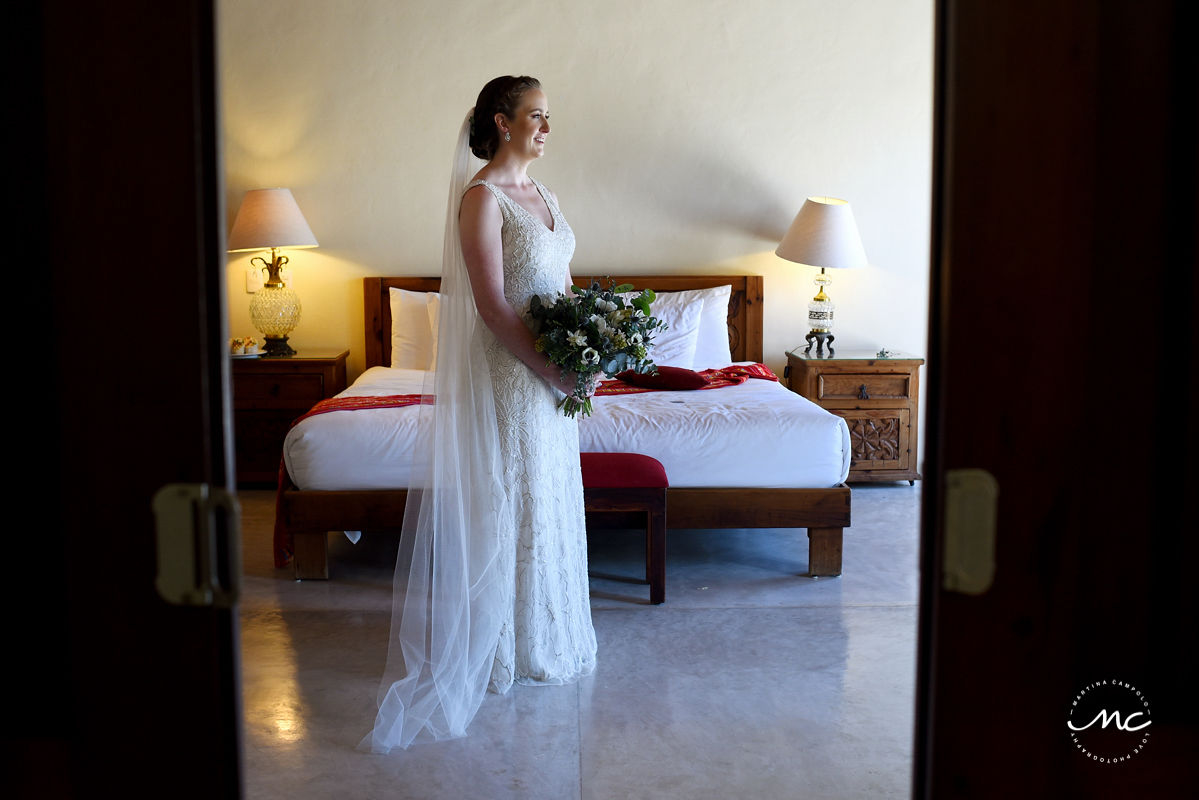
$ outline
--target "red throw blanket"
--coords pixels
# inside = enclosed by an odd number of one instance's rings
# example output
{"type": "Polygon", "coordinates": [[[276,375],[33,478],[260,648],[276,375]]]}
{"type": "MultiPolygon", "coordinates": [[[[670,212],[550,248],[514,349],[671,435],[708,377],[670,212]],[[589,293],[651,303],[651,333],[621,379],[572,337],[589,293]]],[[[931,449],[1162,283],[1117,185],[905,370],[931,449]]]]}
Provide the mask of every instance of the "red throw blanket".
{"type": "MultiPolygon", "coordinates": [[[[341,397],[322,400],[291,423],[291,427],[312,416],[335,411],[401,407],[420,404],[433,404],[433,395],[406,394],[404,395],[341,397]]],[[[274,559],[276,567],[284,567],[290,562],[294,554],[293,538],[291,532],[287,529],[283,519],[282,502],[283,493],[290,483],[284,460],[281,453],[278,474],[276,508],[274,532],[274,559]]]]}
{"type": "MultiPolygon", "coordinates": [[[[778,381],[778,377],[764,364],[755,363],[747,365],[733,365],[725,368],[704,370],[698,373],[709,382],[699,390],[720,388],[740,384],[751,378],[778,381]]],[[[644,387],[637,387],[616,379],[601,382],[595,396],[616,395],[666,390],[644,387]]]]}

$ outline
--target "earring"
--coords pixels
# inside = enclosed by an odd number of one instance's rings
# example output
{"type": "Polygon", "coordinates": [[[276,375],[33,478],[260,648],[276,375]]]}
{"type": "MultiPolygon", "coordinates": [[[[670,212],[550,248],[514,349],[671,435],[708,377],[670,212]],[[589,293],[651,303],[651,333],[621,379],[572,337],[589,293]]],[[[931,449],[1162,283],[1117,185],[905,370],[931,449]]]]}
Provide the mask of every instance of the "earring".
{"type": "Polygon", "coordinates": [[[505,134],[504,138],[506,142],[510,142],[511,141],[511,137],[510,132],[505,132],[505,134]]]}

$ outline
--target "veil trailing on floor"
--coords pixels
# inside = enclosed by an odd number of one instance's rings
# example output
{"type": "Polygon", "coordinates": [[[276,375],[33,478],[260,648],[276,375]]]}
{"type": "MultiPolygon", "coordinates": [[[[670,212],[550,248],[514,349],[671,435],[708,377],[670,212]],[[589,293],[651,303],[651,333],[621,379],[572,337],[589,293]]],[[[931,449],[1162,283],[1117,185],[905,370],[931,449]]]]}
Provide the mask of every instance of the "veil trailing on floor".
{"type": "Polygon", "coordinates": [[[458,216],[463,189],[478,165],[469,148],[471,110],[459,131],[448,195],[434,371],[426,378],[424,394],[433,396],[433,403],[422,403],[413,475],[408,494],[393,587],[393,608],[388,657],[378,696],[379,709],[373,729],[357,747],[377,754],[408,747],[415,740],[460,738],[480,706],[488,686],[505,610],[512,605],[514,567],[502,564],[502,542],[511,537],[513,524],[501,480],[502,468],[490,370],[480,337],[485,327],[477,313],[461,247],[458,216]]]}

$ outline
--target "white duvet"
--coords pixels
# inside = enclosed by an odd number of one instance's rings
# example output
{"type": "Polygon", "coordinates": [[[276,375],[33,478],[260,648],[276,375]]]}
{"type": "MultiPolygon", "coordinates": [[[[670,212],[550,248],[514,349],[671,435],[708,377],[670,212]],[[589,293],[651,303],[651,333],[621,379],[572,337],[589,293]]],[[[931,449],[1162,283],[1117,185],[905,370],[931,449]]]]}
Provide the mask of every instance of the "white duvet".
{"type": "MultiPolygon", "coordinates": [[[[672,487],[828,488],[846,480],[850,461],[850,438],[845,421],[772,381],[750,379],[740,385],[710,390],[644,393],[595,397],[593,415],[580,421],[581,451],[634,452],[650,455],[662,462],[672,487]]],[[[296,425],[285,438],[284,459],[292,481],[303,490],[334,490],[408,488],[410,473],[409,452],[414,441],[419,405],[399,408],[340,411],[313,416],[296,425]]],[[[363,373],[341,396],[416,394],[422,392],[424,371],[374,367],[363,373]]]]}

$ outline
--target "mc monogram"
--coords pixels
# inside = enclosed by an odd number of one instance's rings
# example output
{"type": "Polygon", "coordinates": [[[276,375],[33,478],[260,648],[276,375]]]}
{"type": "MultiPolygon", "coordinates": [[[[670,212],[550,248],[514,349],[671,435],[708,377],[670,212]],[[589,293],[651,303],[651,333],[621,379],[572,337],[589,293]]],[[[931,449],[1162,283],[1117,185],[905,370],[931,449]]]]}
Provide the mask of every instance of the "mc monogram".
{"type": "Polygon", "coordinates": [[[1073,699],[1067,721],[1067,725],[1073,745],[1087,758],[1095,763],[1114,764],[1125,762],[1141,752],[1149,741],[1150,733],[1147,729],[1152,723],[1148,699],[1134,686],[1121,680],[1102,680],[1085,686],[1073,699]]]}

